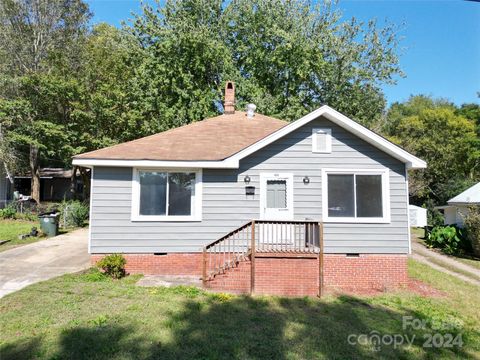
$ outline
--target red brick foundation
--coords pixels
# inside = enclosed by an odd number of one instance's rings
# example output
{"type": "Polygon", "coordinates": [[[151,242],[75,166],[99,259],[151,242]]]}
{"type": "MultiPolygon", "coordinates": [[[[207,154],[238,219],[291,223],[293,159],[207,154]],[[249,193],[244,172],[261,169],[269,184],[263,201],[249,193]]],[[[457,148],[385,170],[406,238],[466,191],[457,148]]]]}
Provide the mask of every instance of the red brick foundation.
{"type": "Polygon", "coordinates": [[[291,258],[287,257],[283,258],[272,257],[268,258],[256,258],[255,281],[255,293],[289,296],[317,296],[319,293],[319,267],[318,258],[291,258]]]}
{"type": "MultiPolygon", "coordinates": [[[[196,275],[201,276],[202,270],[202,253],[169,253],[164,255],[144,254],[123,254],[127,261],[126,268],[127,273],[135,274],[140,273],[147,275],[196,275]]],[[[93,254],[90,258],[93,265],[106,254],[93,254]]]]}
{"type": "Polygon", "coordinates": [[[345,290],[349,291],[362,290],[383,290],[406,285],[408,281],[407,264],[407,256],[398,254],[390,255],[362,254],[358,257],[347,257],[346,255],[334,254],[324,255],[324,284],[326,289],[335,290],[345,290]]]}
{"type": "MultiPolygon", "coordinates": [[[[408,280],[407,271],[407,256],[398,254],[390,255],[367,254],[356,257],[348,257],[344,254],[324,254],[324,287],[326,291],[352,291],[375,290],[380,291],[406,285],[408,280]]],[[[255,258],[255,293],[289,296],[314,296],[318,295],[319,273],[318,258],[301,258],[286,256],[265,256],[255,258]]],[[[170,253],[165,255],[141,254],[123,254],[127,260],[126,270],[130,273],[136,273],[166,275],[202,275],[202,253],[170,253]]],[[[250,260],[242,262],[236,267],[208,282],[207,287],[214,290],[238,293],[246,293],[250,292],[251,267],[250,260]]],[[[91,259],[93,264],[105,255],[94,254],[91,259]]]]}
{"type": "MultiPolygon", "coordinates": [[[[312,258],[282,257],[265,255],[255,259],[255,285],[254,294],[261,294],[290,296],[314,296],[318,295],[319,285],[318,281],[319,277],[319,273],[318,258],[312,258]]],[[[236,293],[249,293],[251,284],[251,261],[247,260],[239,263],[237,267],[226,272],[225,274],[217,275],[214,280],[208,282],[207,287],[212,290],[233,292],[236,293]]]]}

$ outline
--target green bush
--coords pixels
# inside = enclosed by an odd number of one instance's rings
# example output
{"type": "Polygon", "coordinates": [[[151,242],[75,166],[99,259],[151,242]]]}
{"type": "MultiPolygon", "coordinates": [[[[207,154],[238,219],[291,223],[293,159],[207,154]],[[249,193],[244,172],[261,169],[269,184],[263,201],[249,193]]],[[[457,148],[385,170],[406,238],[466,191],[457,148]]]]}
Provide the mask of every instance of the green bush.
{"type": "Polygon", "coordinates": [[[466,236],[472,247],[473,251],[475,255],[480,256],[480,206],[473,206],[469,208],[468,214],[464,220],[465,230],[466,236]]]}
{"type": "Polygon", "coordinates": [[[11,219],[15,218],[17,212],[15,207],[11,204],[10,204],[5,207],[6,208],[0,209],[0,218],[5,219],[11,219]]]}
{"type": "Polygon", "coordinates": [[[87,273],[83,275],[83,277],[86,281],[91,282],[99,282],[109,280],[108,276],[97,268],[91,268],[87,273]]]}
{"type": "Polygon", "coordinates": [[[60,205],[60,224],[65,227],[82,227],[89,216],[89,208],[86,204],[79,201],[63,201],[60,205]]]}
{"type": "Polygon", "coordinates": [[[467,247],[466,241],[461,229],[454,226],[435,226],[428,235],[425,241],[428,246],[441,249],[444,252],[448,254],[458,254],[465,250],[468,246],[467,247]]]}
{"type": "Polygon", "coordinates": [[[17,212],[15,216],[16,219],[23,220],[32,221],[36,221],[38,220],[38,216],[36,214],[29,212],[21,213],[17,212]]]}
{"type": "Polygon", "coordinates": [[[97,262],[97,266],[104,271],[104,273],[111,277],[115,279],[119,279],[125,276],[125,271],[126,259],[120,254],[112,254],[104,257],[101,260],[97,262]]]}
{"type": "Polygon", "coordinates": [[[434,227],[439,226],[443,226],[444,224],[444,216],[439,210],[435,208],[435,203],[431,200],[427,200],[425,204],[425,205],[427,209],[427,223],[430,226],[434,227]]]}

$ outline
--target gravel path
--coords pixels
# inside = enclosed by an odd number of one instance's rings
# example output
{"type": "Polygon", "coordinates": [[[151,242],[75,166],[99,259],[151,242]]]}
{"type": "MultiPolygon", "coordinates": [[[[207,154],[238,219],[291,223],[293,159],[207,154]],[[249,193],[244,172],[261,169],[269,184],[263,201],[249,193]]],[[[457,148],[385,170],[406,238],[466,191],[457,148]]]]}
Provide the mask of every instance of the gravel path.
{"type": "Polygon", "coordinates": [[[428,265],[437,270],[456,277],[469,283],[480,286],[480,270],[476,268],[458,261],[450,257],[427,248],[416,239],[412,239],[412,258],[420,262],[428,265]]]}

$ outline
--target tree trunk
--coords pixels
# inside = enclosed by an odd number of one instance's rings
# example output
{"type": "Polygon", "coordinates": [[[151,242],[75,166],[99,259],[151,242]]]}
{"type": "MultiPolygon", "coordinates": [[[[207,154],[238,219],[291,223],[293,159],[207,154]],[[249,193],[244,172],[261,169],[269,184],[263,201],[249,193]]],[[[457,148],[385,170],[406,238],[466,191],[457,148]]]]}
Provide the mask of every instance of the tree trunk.
{"type": "Polygon", "coordinates": [[[88,174],[87,173],[86,168],[80,167],[79,169],[82,177],[83,185],[83,200],[88,200],[90,197],[90,178],[88,174]]]}
{"type": "Polygon", "coordinates": [[[77,200],[77,192],[76,179],[76,175],[78,167],[77,166],[73,166],[70,181],[70,192],[73,200],[77,200]]]}
{"type": "Polygon", "coordinates": [[[40,203],[40,176],[39,172],[40,152],[39,147],[32,145],[30,147],[30,160],[31,182],[31,197],[38,203],[40,203]]]}

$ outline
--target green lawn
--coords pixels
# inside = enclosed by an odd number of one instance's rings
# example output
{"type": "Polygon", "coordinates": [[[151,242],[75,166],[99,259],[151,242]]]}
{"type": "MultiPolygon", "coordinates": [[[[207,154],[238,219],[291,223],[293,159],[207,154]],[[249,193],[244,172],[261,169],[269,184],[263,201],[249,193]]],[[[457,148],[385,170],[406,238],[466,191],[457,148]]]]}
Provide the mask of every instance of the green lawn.
{"type": "Polygon", "coordinates": [[[119,281],[110,280],[95,272],[67,275],[31,286],[0,299],[0,352],[2,360],[14,359],[259,359],[368,358],[412,359],[425,358],[473,358],[480,355],[480,289],[433,270],[421,264],[410,261],[410,274],[445,292],[445,297],[427,298],[405,292],[392,293],[374,297],[329,296],[324,299],[234,296],[222,294],[208,294],[194,288],[141,288],[134,285],[139,276],[132,276],[119,281]],[[372,334],[372,330],[381,335],[415,336],[412,346],[383,345],[377,350],[372,344],[357,343],[353,337],[348,344],[349,335],[372,334]],[[461,334],[464,343],[462,347],[447,348],[423,347],[424,337],[438,332],[444,337],[446,333],[461,334]],[[402,328],[402,315],[428,321],[424,329],[402,328]],[[446,324],[457,324],[454,329],[432,330],[431,321],[446,324]]]}
{"type": "Polygon", "coordinates": [[[420,239],[423,239],[425,234],[425,230],[422,228],[412,227],[411,229],[411,233],[414,237],[415,236],[420,239]]]}
{"type": "Polygon", "coordinates": [[[0,246],[0,252],[22,245],[23,245],[37,241],[43,237],[28,237],[22,240],[18,240],[18,236],[22,234],[30,233],[32,227],[35,226],[39,230],[39,225],[37,221],[17,220],[0,220],[0,241],[7,240],[10,241],[0,246]]]}

